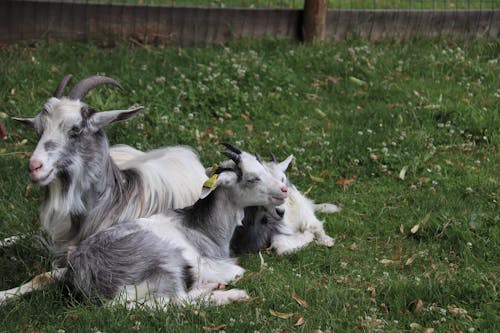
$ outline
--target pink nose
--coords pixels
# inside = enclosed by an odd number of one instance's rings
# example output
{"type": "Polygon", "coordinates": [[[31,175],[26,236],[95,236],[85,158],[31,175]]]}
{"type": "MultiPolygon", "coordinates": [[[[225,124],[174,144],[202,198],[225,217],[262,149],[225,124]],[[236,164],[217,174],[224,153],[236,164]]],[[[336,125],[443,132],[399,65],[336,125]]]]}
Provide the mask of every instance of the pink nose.
{"type": "Polygon", "coordinates": [[[281,192],[286,193],[287,193],[288,190],[286,185],[283,185],[281,188],[281,192]]]}
{"type": "Polygon", "coordinates": [[[29,165],[29,171],[30,173],[34,173],[36,172],[43,167],[43,163],[41,161],[35,160],[30,160],[29,165]]]}

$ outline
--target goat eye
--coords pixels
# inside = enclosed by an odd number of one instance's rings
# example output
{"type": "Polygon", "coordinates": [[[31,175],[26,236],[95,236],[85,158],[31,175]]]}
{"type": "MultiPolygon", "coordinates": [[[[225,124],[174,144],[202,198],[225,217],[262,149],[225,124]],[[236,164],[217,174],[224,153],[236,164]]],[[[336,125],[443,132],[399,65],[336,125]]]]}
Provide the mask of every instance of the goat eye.
{"type": "Polygon", "coordinates": [[[256,183],[260,181],[261,179],[259,177],[256,177],[248,179],[248,183],[256,183]]]}
{"type": "Polygon", "coordinates": [[[82,131],[82,129],[81,128],[77,126],[73,126],[70,130],[69,132],[69,136],[71,137],[75,137],[79,135],[82,131]]]}

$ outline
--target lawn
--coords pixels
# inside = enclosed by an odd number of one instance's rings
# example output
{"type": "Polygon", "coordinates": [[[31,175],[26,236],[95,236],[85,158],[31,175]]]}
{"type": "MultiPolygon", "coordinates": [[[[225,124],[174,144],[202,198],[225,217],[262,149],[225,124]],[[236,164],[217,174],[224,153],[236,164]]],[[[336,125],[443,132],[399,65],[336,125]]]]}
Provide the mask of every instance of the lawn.
{"type": "Polygon", "coordinates": [[[500,41],[414,40],[403,44],[388,42],[374,44],[358,40],[312,46],[272,40],[239,42],[200,49],[119,44],[114,49],[79,43],[56,43],[0,48],[0,118],[11,136],[0,144],[0,237],[28,233],[28,237],[12,247],[0,249],[0,289],[8,289],[51,267],[48,255],[37,243],[39,209],[44,190],[30,184],[27,172],[27,160],[37,141],[35,134],[11,121],[10,116],[30,117],[40,109],[63,75],[71,73],[78,79],[100,73],[114,78],[124,86],[124,92],[107,87],[96,89],[86,100],[98,110],[118,109],[141,103],[145,108],[137,118],[108,127],[110,143],[125,143],[144,150],[166,145],[185,144],[195,147],[206,166],[222,160],[220,141],[228,141],[266,157],[271,150],[280,160],[293,153],[296,158],[288,175],[294,184],[317,202],[332,202],[343,206],[343,212],[323,216],[327,233],[338,240],[333,248],[312,245],[297,253],[280,257],[270,252],[239,257],[248,273],[233,286],[247,289],[252,298],[249,302],[213,308],[171,307],[167,311],[111,309],[98,307],[67,293],[65,286],[56,286],[0,306],[0,332],[209,332],[213,331],[246,332],[500,332],[499,278],[500,274],[499,154],[500,134],[500,41]]]}

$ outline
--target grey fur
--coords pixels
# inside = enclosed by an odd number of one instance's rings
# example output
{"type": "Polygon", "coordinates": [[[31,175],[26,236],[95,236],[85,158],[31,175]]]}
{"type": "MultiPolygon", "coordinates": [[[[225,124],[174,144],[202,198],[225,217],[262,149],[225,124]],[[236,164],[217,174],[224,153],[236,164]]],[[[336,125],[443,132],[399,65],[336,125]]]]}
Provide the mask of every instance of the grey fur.
{"type": "Polygon", "coordinates": [[[135,222],[121,224],[119,227],[113,227],[98,233],[81,242],[77,250],[69,255],[69,269],[66,276],[78,290],[95,302],[111,298],[117,294],[120,286],[138,284],[146,280],[150,280],[150,293],[174,296],[179,288],[189,290],[193,281],[191,267],[183,257],[181,249],[171,245],[166,241],[161,239],[153,233],[139,228],[135,222]],[[163,279],[167,279],[170,283],[158,283],[163,279]]]}
{"type": "Polygon", "coordinates": [[[266,248],[270,245],[273,236],[284,232],[283,217],[282,212],[272,212],[269,210],[277,210],[273,207],[269,208],[264,206],[246,207],[245,210],[245,215],[241,226],[237,227],[231,239],[230,245],[233,252],[237,254],[246,253],[254,253],[266,248]]]}
{"type": "MultiPolygon", "coordinates": [[[[250,163],[244,167],[231,162],[222,162],[223,167],[217,170],[217,187],[193,205],[182,209],[171,210],[163,214],[120,224],[97,233],[82,241],[75,251],[69,255],[68,266],[71,271],[67,277],[77,288],[92,299],[113,298],[131,286],[146,285],[148,289],[147,293],[157,297],[181,298],[189,292],[189,280],[194,280],[199,283],[216,282],[228,282],[235,278],[234,274],[243,274],[243,269],[235,264],[235,260],[230,258],[229,245],[235,229],[243,217],[243,209],[250,203],[271,205],[279,198],[286,199],[285,185],[268,174],[263,166],[256,167],[250,163]],[[229,265],[229,272],[219,272],[216,268],[222,265],[229,265]],[[252,181],[258,173],[262,171],[263,182],[252,181]],[[227,274],[224,279],[218,274],[227,274]],[[210,281],[216,277],[217,281],[210,281]]],[[[253,160],[249,153],[244,153],[241,164],[253,160]]]]}

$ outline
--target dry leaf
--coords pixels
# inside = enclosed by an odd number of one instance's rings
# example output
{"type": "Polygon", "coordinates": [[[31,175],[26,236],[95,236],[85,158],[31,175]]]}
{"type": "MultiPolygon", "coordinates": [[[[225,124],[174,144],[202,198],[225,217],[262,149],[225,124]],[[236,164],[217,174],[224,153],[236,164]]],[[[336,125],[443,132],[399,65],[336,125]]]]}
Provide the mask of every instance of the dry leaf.
{"type": "Polygon", "coordinates": [[[408,166],[406,166],[408,165],[404,166],[401,170],[399,174],[399,179],[404,180],[406,175],[407,169],[408,171],[408,166]]]}
{"type": "Polygon", "coordinates": [[[380,159],[380,156],[375,154],[370,154],[370,159],[371,159],[375,161],[380,159]]]}
{"type": "Polygon", "coordinates": [[[416,313],[420,311],[421,311],[421,310],[423,306],[423,301],[420,299],[415,300],[412,304],[413,304],[413,312],[416,313]]]}
{"type": "Polygon", "coordinates": [[[454,332],[456,333],[463,333],[463,332],[455,322],[453,328],[454,328],[454,332]]]}
{"type": "Polygon", "coordinates": [[[278,317],[282,319],[288,319],[294,315],[294,313],[285,313],[273,310],[274,309],[270,309],[269,311],[271,315],[278,317]]]}
{"type": "Polygon", "coordinates": [[[254,129],[254,128],[253,124],[248,124],[246,125],[247,131],[248,133],[252,133],[254,129]]]}
{"type": "Polygon", "coordinates": [[[234,136],[234,132],[232,130],[228,129],[224,131],[224,135],[231,137],[234,136]]]}
{"type": "Polygon", "coordinates": [[[351,244],[348,248],[348,249],[352,251],[356,251],[358,248],[356,243],[351,244]]]}
{"type": "Polygon", "coordinates": [[[250,120],[250,116],[244,113],[241,114],[245,121],[249,122],[250,120]]]}
{"type": "Polygon", "coordinates": [[[344,189],[348,186],[349,186],[356,182],[356,179],[354,178],[346,178],[340,177],[336,182],[337,185],[340,185],[344,187],[344,189]]]}
{"type": "Polygon", "coordinates": [[[323,178],[311,175],[310,176],[311,180],[313,180],[315,182],[320,183],[324,182],[324,179],[323,178]]]}
{"type": "Polygon", "coordinates": [[[381,259],[379,262],[382,264],[387,265],[396,263],[395,262],[395,261],[387,259],[381,259]]]}
{"type": "Polygon", "coordinates": [[[411,228],[410,232],[413,234],[417,233],[419,229],[420,225],[419,227],[419,224],[417,224],[411,228]]]}
{"type": "Polygon", "coordinates": [[[405,225],[401,224],[399,229],[401,234],[404,234],[404,226],[405,225]]]}
{"type": "Polygon", "coordinates": [[[27,184],[25,188],[25,190],[24,197],[27,198],[29,194],[31,188],[31,184],[27,184]]]}
{"type": "Polygon", "coordinates": [[[203,327],[203,330],[206,332],[220,331],[220,330],[225,328],[226,326],[225,324],[221,324],[216,326],[213,324],[209,327],[203,327]]]}
{"type": "Polygon", "coordinates": [[[292,292],[291,297],[300,305],[305,308],[309,307],[308,306],[308,305],[307,301],[306,301],[300,297],[294,292],[292,292]]]}
{"type": "Polygon", "coordinates": [[[296,316],[296,323],[295,321],[294,326],[300,326],[304,324],[305,322],[304,318],[302,316],[298,316],[297,318],[296,316]]]}
{"type": "Polygon", "coordinates": [[[406,263],[405,261],[405,266],[409,266],[413,264],[413,262],[417,257],[417,255],[414,255],[407,259],[406,263]]]}
{"type": "Polygon", "coordinates": [[[459,317],[464,317],[467,315],[467,311],[465,309],[461,308],[458,307],[452,304],[453,305],[451,305],[447,307],[448,312],[454,316],[454,317],[461,316],[459,317]]]}
{"type": "Polygon", "coordinates": [[[433,328],[427,328],[422,332],[425,333],[432,333],[436,330],[433,328]]]}

